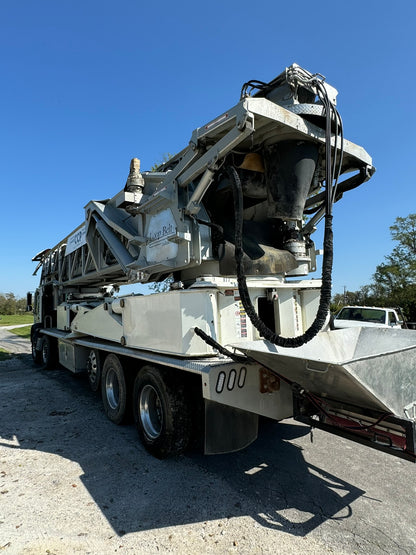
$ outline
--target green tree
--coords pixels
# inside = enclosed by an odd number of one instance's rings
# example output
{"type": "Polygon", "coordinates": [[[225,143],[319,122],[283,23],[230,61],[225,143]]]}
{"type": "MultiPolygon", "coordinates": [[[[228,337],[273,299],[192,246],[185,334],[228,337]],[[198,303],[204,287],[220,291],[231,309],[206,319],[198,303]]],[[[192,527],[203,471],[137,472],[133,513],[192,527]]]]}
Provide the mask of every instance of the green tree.
{"type": "Polygon", "coordinates": [[[416,214],[410,214],[406,217],[398,217],[390,228],[391,236],[396,244],[391,253],[385,257],[385,261],[377,266],[370,289],[371,295],[376,304],[387,306],[401,306],[408,320],[416,321],[416,214]]]}
{"type": "Polygon", "coordinates": [[[11,292],[4,294],[0,293],[0,314],[7,315],[13,315],[25,311],[26,307],[26,299],[18,298],[11,292]]]}
{"type": "Polygon", "coordinates": [[[160,168],[170,160],[174,155],[170,153],[166,153],[164,154],[163,155],[162,160],[155,162],[152,166],[150,171],[152,172],[156,172],[160,170],[160,168]]]}
{"type": "Polygon", "coordinates": [[[352,292],[348,291],[334,295],[331,304],[331,312],[336,312],[340,310],[343,306],[350,305],[367,305],[372,304],[371,299],[372,299],[371,286],[367,285],[362,287],[357,291],[352,292]]]}
{"type": "Polygon", "coordinates": [[[416,283],[416,214],[409,214],[406,218],[398,217],[390,228],[392,238],[396,243],[391,254],[385,257],[385,262],[377,266],[373,279],[373,291],[377,296],[394,301],[408,304],[416,283]]]}
{"type": "Polygon", "coordinates": [[[401,307],[408,321],[416,321],[416,214],[410,214],[406,217],[398,217],[390,228],[391,237],[396,244],[390,254],[385,257],[385,261],[377,266],[371,283],[362,287],[358,291],[335,295],[332,304],[332,309],[337,309],[346,304],[351,304],[373,306],[384,306],[401,307]]]}
{"type": "Polygon", "coordinates": [[[173,281],[173,276],[171,275],[162,281],[157,282],[153,282],[149,284],[149,289],[156,293],[166,292],[170,290],[170,286],[173,281]]]}

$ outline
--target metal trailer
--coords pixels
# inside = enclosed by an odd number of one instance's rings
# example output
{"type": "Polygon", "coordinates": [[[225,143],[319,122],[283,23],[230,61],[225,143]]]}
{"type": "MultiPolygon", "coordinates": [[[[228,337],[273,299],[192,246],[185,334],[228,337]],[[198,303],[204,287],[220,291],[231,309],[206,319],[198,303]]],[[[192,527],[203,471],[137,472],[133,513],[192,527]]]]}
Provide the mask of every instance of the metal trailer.
{"type": "Polygon", "coordinates": [[[32,352],[35,361],[48,368],[58,362],[73,372],[87,371],[92,390],[100,389],[107,417],[118,425],[132,413],[141,439],[149,452],[161,458],[182,452],[203,437],[205,453],[224,453],[244,448],[257,437],[260,416],[281,420],[292,417],[413,461],[415,457],[416,384],[413,375],[416,335],[412,330],[329,330],[332,256],[332,205],[348,191],[366,182],[375,171],[367,151],[343,138],[342,123],[335,106],[337,92],[318,74],[312,74],[294,64],[269,83],[251,81],[243,86],[238,104],[193,132],[188,146],[153,172],[141,172],[139,160],[133,158],[125,187],[111,199],[89,202],[85,208],[85,221],[52,249],[46,249],[33,258],[42,269],[39,287],[34,296],[35,323],[32,329],[32,352]],[[117,295],[120,285],[161,281],[170,278],[170,290],[152,295],[117,295]],[[308,278],[316,269],[316,251],[311,236],[321,219],[325,219],[322,280],[308,278]]]}

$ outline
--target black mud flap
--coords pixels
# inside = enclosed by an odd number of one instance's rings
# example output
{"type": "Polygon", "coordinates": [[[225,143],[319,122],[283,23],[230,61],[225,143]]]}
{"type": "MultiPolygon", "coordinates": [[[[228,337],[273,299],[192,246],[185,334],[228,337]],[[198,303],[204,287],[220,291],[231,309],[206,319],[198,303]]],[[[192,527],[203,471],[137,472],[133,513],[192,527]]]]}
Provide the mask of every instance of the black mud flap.
{"type": "Polygon", "coordinates": [[[246,447],[257,439],[258,431],[258,415],[209,400],[205,400],[205,446],[204,450],[205,454],[223,454],[237,451],[246,447]]]}

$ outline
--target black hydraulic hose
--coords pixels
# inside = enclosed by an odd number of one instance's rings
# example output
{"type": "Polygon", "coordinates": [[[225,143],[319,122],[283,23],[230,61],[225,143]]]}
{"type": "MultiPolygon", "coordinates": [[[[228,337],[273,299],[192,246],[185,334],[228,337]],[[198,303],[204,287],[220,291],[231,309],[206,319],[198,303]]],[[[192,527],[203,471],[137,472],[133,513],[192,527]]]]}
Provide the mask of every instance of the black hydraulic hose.
{"type": "Polygon", "coordinates": [[[202,338],[207,344],[217,350],[221,354],[230,358],[235,362],[242,364],[246,364],[252,361],[247,356],[243,355],[238,355],[230,351],[224,347],[220,344],[198,327],[195,327],[194,330],[195,334],[202,338]]]}
{"type": "MultiPolygon", "coordinates": [[[[341,198],[344,193],[357,187],[367,181],[374,171],[373,167],[365,165],[359,169],[359,173],[339,183],[335,195],[333,195],[333,201],[336,202],[341,198]]],[[[312,214],[321,208],[325,199],[326,193],[322,192],[308,199],[305,204],[305,214],[312,214]],[[317,206],[308,210],[308,208],[315,205],[317,206]]]]}
{"type": "Polygon", "coordinates": [[[326,321],[330,306],[332,281],[333,247],[332,215],[330,210],[325,217],[324,250],[322,273],[322,283],[319,307],[314,321],[307,331],[301,336],[287,338],[280,336],[268,328],[256,312],[249,295],[244,269],[243,258],[243,196],[240,178],[235,168],[231,166],[229,170],[233,188],[235,219],[235,251],[236,271],[239,291],[242,304],[253,325],[266,340],[281,347],[298,347],[310,341],[323,327],[326,321]]]}
{"type": "Polygon", "coordinates": [[[322,82],[314,76],[313,81],[323,106],[326,120],[325,133],[325,189],[322,202],[325,207],[324,253],[322,271],[322,282],[320,300],[318,310],[314,321],[309,328],[300,336],[288,338],[280,336],[268,328],[256,312],[250,298],[244,273],[243,254],[243,196],[240,178],[235,168],[231,166],[229,170],[233,188],[235,219],[235,255],[237,279],[241,301],[253,325],[265,339],[281,347],[298,347],[313,339],[323,327],[326,321],[330,307],[332,280],[333,250],[332,207],[337,194],[337,186],[342,167],[343,140],[342,121],[322,82]],[[331,150],[332,120],[335,124],[334,149],[334,161],[332,162],[331,150]],[[337,143],[339,132],[341,136],[341,144],[338,161],[337,158],[337,143]],[[335,177],[335,184],[332,183],[335,177]]]}
{"type": "MultiPolygon", "coordinates": [[[[235,251],[236,271],[240,298],[245,310],[253,325],[265,339],[281,347],[299,347],[314,338],[324,326],[328,316],[330,307],[332,281],[333,249],[332,208],[334,203],[342,194],[342,189],[338,191],[338,180],[342,171],[343,157],[343,137],[342,120],[318,75],[308,77],[303,80],[313,84],[322,103],[326,120],[325,133],[325,192],[313,201],[322,203],[320,207],[325,207],[324,252],[322,270],[322,282],[319,306],[315,319],[309,328],[300,336],[287,338],[280,336],[268,328],[256,312],[251,301],[244,272],[243,255],[243,196],[240,178],[235,168],[231,165],[228,170],[232,182],[234,203],[235,221],[235,251]],[[332,162],[331,149],[332,121],[335,125],[334,144],[334,159],[332,162]],[[338,155],[338,138],[340,134],[341,142],[338,155]]],[[[246,94],[248,88],[260,88],[264,92],[267,88],[267,84],[256,82],[250,82],[243,85],[242,96],[246,94]]],[[[197,333],[203,330],[194,331],[207,342],[211,337],[197,333]]],[[[212,346],[218,349],[218,344],[212,346]]]]}

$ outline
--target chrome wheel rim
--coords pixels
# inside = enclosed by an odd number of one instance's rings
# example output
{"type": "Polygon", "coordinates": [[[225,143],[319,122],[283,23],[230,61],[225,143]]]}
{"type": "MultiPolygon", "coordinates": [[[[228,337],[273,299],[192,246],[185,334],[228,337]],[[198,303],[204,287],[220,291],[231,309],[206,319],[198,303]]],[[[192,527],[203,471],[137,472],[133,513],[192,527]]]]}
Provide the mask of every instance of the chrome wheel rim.
{"type": "Polygon", "coordinates": [[[98,364],[97,363],[97,357],[95,351],[90,351],[88,358],[87,370],[89,378],[91,382],[95,382],[97,377],[98,364]]]}
{"type": "Polygon", "coordinates": [[[154,440],[158,438],[162,432],[163,420],[163,414],[161,400],[155,388],[150,385],[145,385],[141,391],[139,403],[139,416],[145,433],[150,439],[154,440]]]}
{"type": "Polygon", "coordinates": [[[120,388],[118,379],[116,374],[114,370],[110,369],[106,377],[105,387],[107,400],[110,407],[113,410],[117,409],[119,404],[120,394],[120,388]]]}

